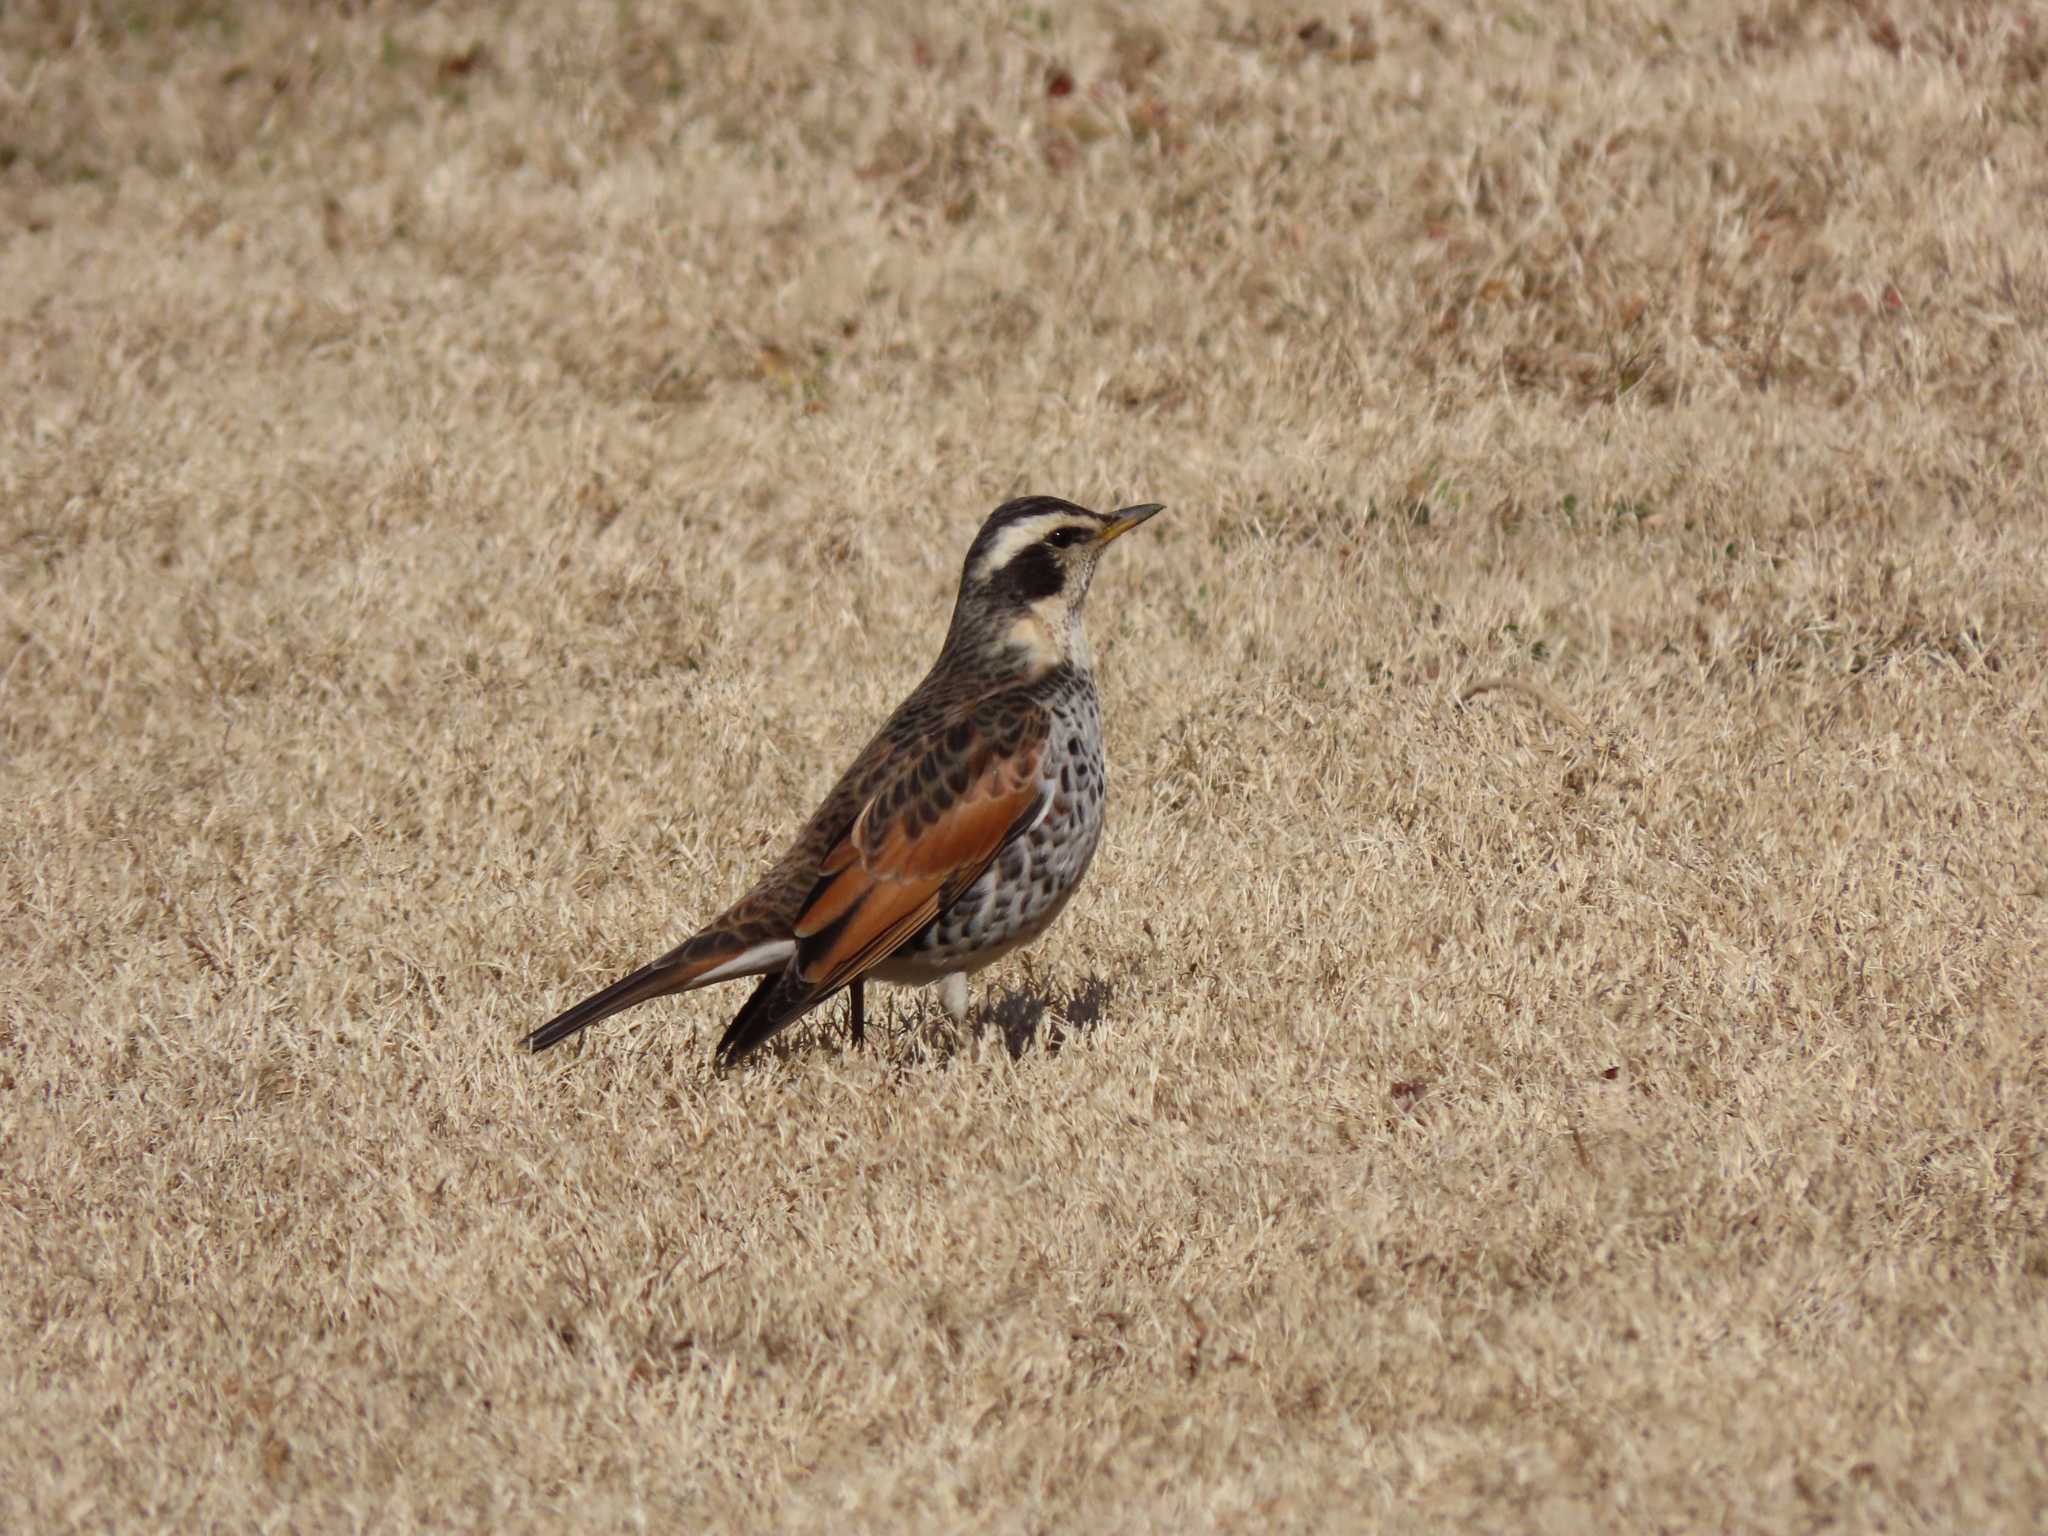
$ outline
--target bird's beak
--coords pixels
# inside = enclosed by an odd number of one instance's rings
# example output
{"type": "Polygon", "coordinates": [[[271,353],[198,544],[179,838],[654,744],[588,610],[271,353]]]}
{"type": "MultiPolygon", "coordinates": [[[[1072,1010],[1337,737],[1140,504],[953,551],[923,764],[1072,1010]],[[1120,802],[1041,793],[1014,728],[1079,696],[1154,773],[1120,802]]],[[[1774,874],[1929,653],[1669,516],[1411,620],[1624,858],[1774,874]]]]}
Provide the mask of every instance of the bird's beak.
{"type": "Polygon", "coordinates": [[[1116,513],[1112,521],[1103,528],[1094,541],[1097,548],[1101,548],[1142,523],[1163,509],[1162,504],[1142,504],[1123,509],[1116,513]]]}

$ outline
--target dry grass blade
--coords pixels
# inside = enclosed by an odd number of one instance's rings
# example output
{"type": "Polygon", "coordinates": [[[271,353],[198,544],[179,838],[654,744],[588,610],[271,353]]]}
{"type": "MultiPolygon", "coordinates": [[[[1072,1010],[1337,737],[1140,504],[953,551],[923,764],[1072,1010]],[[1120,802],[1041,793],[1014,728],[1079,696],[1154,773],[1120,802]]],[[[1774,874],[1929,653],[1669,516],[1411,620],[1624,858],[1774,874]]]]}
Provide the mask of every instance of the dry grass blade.
{"type": "Polygon", "coordinates": [[[1507,677],[1492,677],[1476,680],[1460,692],[1459,703],[1465,705],[1490,692],[1508,692],[1534,702],[1563,724],[1582,735],[1591,738],[1591,728],[1582,716],[1565,704],[1550,690],[1522,679],[1507,677]]]}

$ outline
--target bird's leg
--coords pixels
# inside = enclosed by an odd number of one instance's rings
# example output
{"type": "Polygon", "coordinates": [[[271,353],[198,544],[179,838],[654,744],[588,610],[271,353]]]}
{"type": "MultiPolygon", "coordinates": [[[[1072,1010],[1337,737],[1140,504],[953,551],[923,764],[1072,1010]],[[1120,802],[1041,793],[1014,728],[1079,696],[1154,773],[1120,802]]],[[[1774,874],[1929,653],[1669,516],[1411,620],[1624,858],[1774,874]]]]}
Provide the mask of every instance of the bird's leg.
{"type": "Polygon", "coordinates": [[[966,1023],[968,1009],[968,990],[965,972],[953,972],[943,977],[939,985],[940,1000],[957,1027],[966,1023]]]}
{"type": "Polygon", "coordinates": [[[856,1049],[864,1049],[864,1025],[865,1019],[864,996],[864,979],[857,979],[850,985],[849,1000],[850,1036],[852,1046],[856,1049]]]}

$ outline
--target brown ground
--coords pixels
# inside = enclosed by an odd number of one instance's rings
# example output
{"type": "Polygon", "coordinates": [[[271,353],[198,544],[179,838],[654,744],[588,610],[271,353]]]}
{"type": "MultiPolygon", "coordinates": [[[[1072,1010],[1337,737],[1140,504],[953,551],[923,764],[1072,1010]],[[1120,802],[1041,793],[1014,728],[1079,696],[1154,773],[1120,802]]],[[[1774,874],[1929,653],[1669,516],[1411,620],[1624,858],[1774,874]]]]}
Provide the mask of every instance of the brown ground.
{"type": "Polygon", "coordinates": [[[2026,1530],[2048,1505],[2048,491],[2048,12],[2018,3],[1376,4],[1363,17],[1229,5],[937,8],[632,4],[262,6],[25,0],[0,25],[0,1528],[926,1529],[2026,1530]],[[1091,615],[1112,735],[1111,830],[1084,895],[962,1037],[900,1002],[850,1056],[836,1007],[745,1071],[707,1071],[734,990],[652,1005],[543,1060],[512,1050],[517,1033],[680,935],[750,879],[936,647],[965,541],[994,502],[1021,489],[1172,505],[1107,563],[1091,615]]]}

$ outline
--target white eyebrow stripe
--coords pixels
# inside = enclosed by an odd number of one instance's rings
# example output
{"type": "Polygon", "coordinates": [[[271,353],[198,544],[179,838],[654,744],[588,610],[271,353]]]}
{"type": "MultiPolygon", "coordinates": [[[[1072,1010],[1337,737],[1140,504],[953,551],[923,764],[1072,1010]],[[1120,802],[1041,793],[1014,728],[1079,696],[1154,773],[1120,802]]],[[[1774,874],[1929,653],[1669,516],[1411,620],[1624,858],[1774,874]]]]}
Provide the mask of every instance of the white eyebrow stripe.
{"type": "Polygon", "coordinates": [[[1023,549],[1042,540],[1048,531],[1071,520],[1066,514],[1050,513],[1019,521],[1004,528],[976,565],[970,577],[976,583],[983,582],[1006,565],[1023,549]]]}

